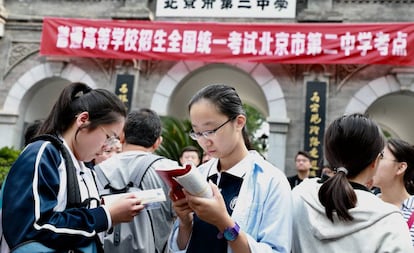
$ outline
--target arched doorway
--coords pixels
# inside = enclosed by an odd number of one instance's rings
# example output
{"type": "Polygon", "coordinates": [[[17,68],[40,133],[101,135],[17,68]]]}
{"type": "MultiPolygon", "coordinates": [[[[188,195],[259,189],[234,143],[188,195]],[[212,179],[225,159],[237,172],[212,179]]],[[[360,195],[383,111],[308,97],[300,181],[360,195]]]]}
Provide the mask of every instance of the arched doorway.
{"type": "Polygon", "coordinates": [[[211,64],[187,62],[179,62],[168,71],[157,87],[151,103],[151,109],[155,110],[161,115],[169,115],[181,118],[187,118],[187,104],[191,97],[201,88],[210,83],[225,83],[231,85],[236,88],[243,102],[247,103],[253,106],[263,114],[268,119],[269,127],[269,140],[268,160],[284,171],[285,165],[286,143],[287,127],[289,122],[284,95],[279,83],[271,72],[262,64],[252,63],[230,64],[211,64]]]}
{"type": "Polygon", "coordinates": [[[84,71],[78,67],[72,64],[63,62],[48,62],[37,66],[30,69],[16,81],[6,97],[3,107],[3,114],[14,116],[16,120],[11,124],[0,124],[0,130],[7,138],[4,142],[3,146],[13,146],[17,148],[22,146],[24,128],[28,124],[39,118],[44,118],[50,110],[64,86],[71,82],[85,82],[93,88],[97,86],[92,78],[84,71]],[[58,68],[60,71],[58,76],[53,70],[58,68]]]}
{"type": "Polygon", "coordinates": [[[412,128],[414,121],[414,115],[412,112],[412,108],[414,108],[414,85],[408,87],[400,82],[394,75],[388,75],[372,81],[360,89],[352,98],[345,109],[345,113],[359,112],[366,113],[380,125],[384,133],[388,137],[393,137],[400,138],[414,144],[414,135],[412,128]]]}
{"type": "Polygon", "coordinates": [[[401,91],[389,94],[388,94],[378,99],[367,109],[367,113],[377,122],[379,123],[386,137],[399,138],[414,144],[414,136],[412,128],[414,121],[413,111],[414,105],[414,92],[410,91],[401,91]]]}

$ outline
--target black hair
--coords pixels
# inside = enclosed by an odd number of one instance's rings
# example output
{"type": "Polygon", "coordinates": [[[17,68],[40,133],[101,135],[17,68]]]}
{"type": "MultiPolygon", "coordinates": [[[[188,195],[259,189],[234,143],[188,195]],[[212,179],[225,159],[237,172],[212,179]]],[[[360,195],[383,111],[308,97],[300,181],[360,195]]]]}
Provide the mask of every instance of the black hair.
{"type": "Polygon", "coordinates": [[[410,195],[414,195],[414,181],[413,183],[414,177],[414,147],[406,141],[398,139],[391,138],[387,140],[387,146],[390,151],[398,162],[405,162],[407,165],[403,178],[404,184],[407,191],[410,195]]]}
{"type": "Polygon", "coordinates": [[[196,152],[200,160],[201,160],[201,156],[200,151],[197,147],[193,146],[189,145],[191,146],[186,146],[181,150],[180,157],[186,152],[196,152]]]}
{"type": "Polygon", "coordinates": [[[124,127],[125,141],[130,144],[142,146],[147,148],[152,146],[161,135],[162,129],[162,125],[161,120],[158,114],[154,111],[147,108],[143,108],[138,110],[130,112],[127,117],[124,127]]]}
{"type": "Polygon", "coordinates": [[[76,82],[68,85],[62,91],[52,109],[39,130],[38,134],[50,134],[54,135],[63,133],[70,127],[80,113],[84,112],[88,112],[89,116],[89,124],[82,127],[93,130],[103,124],[110,124],[119,121],[120,117],[126,117],[126,108],[123,102],[113,93],[104,89],[93,89],[84,83],[76,82]]]}
{"type": "Polygon", "coordinates": [[[24,135],[24,146],[28,145],[34,137],[36,137],[39,130],[44,121],[39,119],[38,119],[28,125],[25,130],[24,135]]]}
{"type": "MultiPolygon", "coordinates": [[[[197,102],[202,99],[208,100],[216,106],[217,110],[221,113],[225,115],[230,119],[235,119],[237,116],[242,115],[247,116],[240,98],[236,91],[233,87],[223,84],[213,84],[206,86],[197,92],[191,99],[188,105],[188,110],[190,111],[193,104],[197,102]]],[[[247,131],[246,126],[244,126],[242,132],[243,137],[245,144],[248,149],[253,149],[247,131]]]]}
{"type": "Polygon", "coordinates": [[[366,169],[369,165],[377,159],[384,147],[384,138],[377,124],[366,116],[359,113],[342,116],[334,120],[329,126],[326,131],[324,141],[324,150],[326,158],[330,165],[337,171],[336,174],[326,181],[321,187],[318,194],[320,201],[325,208],[325,212],[328,218],[333,222],[333,212],[336,211],[339,219],[345,221],[353,219],[348,210],[356,206],[357,200],[356,194],[347,178],[352,178],[356,176],[366,169]],[[336,170],[342,167],[345,168],[347,173],[343,170],[336,170]]]}
{"type": "Polygon", "coordinates": [[[309,159],[310,160],[312,160],[312,158],[310,154],[309,153],[309,152],[301,150],[300,151],[299,150],[295,156],[295,160],[299,154],[300,155],[301,155],[309,159]]]}

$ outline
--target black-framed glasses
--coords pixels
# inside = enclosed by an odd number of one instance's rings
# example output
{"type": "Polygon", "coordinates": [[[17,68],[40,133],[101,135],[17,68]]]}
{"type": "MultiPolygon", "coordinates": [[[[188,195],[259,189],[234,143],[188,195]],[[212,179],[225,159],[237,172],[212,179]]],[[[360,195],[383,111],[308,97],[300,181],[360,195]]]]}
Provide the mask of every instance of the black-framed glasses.
{"type": "Polygon", "coordinates": [[[101,130],[102,129],[106,136],[105,144],[108,146],[112,146],[111,147],[116,145],[119,141],[120,140],[118,136],[114,134],[115,135],[112,135],[108,134],[108,132],[104,127],[100,126],[101,130]]]}
{"type": "Polygon", "coordinates": [[[232,118],[230,118],[222,124],[214,129],[210,130],[208,130],[201,132],[194,132],[192,129],[189,134],[189,135],[193,140],[197,140],[201,137],[207,138],[207,139],[212,137],[215,136],[216,132],[225,125],[234,119],[236,118],[234,117],[232,118]]]}

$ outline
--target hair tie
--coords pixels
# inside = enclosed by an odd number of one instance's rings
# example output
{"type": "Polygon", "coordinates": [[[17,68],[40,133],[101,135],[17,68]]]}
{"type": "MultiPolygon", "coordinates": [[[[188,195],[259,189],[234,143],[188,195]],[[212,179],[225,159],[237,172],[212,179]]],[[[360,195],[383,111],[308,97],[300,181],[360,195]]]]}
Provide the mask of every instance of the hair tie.
{"type": "Polygon", "coordinates": [[[340,167],[336,169],[337,173],[342,172],[346,175],[348,175],[348,170],[347,169],[343,167],[340,167]]]}

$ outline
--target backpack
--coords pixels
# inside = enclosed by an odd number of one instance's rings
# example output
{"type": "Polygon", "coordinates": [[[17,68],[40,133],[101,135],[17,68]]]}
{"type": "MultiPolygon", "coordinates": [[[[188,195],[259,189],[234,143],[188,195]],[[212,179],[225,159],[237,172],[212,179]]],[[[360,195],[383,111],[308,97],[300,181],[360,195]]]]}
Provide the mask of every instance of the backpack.
{"type": "MultiPolygon", "coordinates": [[[[55,135],[47,134],[43,134],[35,137],[29,142],[34,142],[40,140],[48,141],[57,148],[62,155],[65,163],[67,178],[67,200],[66,209],[83,207],[87,204],[86,202],[82,203],[81,200],[80,191],[76,173],[76,169],[73,163],[71,155],[63,143],[64,142],[55,135]]],[[[49,248],[38,242],[34,241],[30,241],[28,242],[24,242],[12,249],[12,251],[17,253],[22,252],[55,252],[55,250],[49,248]]],[[[97,234],[94,239],[95,243],[92,243],[88,246],[73,250],[68,250],[68,252],[81,252],[88,253],[92,252],[97,253],[103,253],[102,243],[100,241],[97,234]]],[[[1,215],[2,200],[3,190],[2,186],[0,194],[0,215],[1,215]]],[[[0,244],[3,239],[3,235],[2,226],[0,226],[0,236],[1,234],[0,244]]],[[[6,179],[4,180],[3,185],[4,187],[6,179]]],[[[0,217],[0,223],[3,219],[0,217]]]]}
{"type": "MultiPolygon", "coordinates": [[[[104,240],[104,247],[106,252],[140,252],[159,252],[156,248],[152,250],[145,247],[145,243],[149,242],[142,238],[149,235],[152,235],[154,240],[154,246],[156,246],[155,238],[156,238],[155,230],[153,222],[153,216],[150,209],[143,209],[130,223],[122,223],[114,226],[112,231],[104,240]],[[142,226],[141,223],[150,224],[150,232],[147,225],[142,226]],[[139,225],[140,232],[137,231],[137,225],[139,225]]],[[[163,157],[151,153],[147,154],[139,154],[127,164],[129,168],[141,168],[133,170],[129,178],[129,183],[121,189],[116,189],[112,187],[110,182],[102,170],[99,165],[95,166],[95,170],[98,180],[104,188],[98,193],[102,196],[110,194],[124,193],[131,192],[136,189],[143,190],[142,183],[142,179],[155,162],[163,158],[163,157]]],[[[163,247],[164,247],[160,253],[165,251],[166,247],[166,243],[163,247]]]]}

